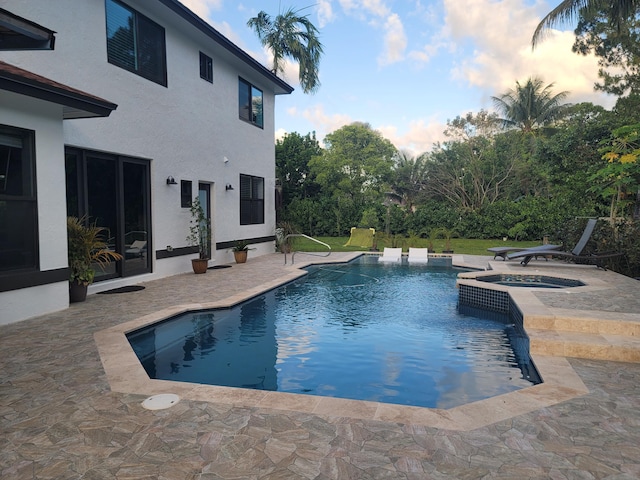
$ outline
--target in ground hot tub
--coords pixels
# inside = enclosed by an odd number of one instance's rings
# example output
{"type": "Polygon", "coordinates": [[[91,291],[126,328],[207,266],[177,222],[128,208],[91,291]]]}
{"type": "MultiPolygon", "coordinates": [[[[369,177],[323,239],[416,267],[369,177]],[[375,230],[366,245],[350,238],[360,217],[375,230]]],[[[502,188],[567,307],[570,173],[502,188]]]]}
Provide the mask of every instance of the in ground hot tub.
{"type": "Polygon", "coordinates": [[[476,277],[475,280],[483,282],[513,287],[557,288],[565,288],[585,286],[586,284],[579,280],[541,275],[523,274],[517,274],[504,273],[500,274],[496,274],[476,277]]]}

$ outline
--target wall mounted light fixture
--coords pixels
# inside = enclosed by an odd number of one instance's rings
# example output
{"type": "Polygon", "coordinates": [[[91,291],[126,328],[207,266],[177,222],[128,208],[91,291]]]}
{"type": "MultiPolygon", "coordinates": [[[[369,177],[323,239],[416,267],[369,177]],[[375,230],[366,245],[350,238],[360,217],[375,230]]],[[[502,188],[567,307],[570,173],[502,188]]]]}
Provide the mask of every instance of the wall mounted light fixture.
{"type": "Polygon", "coordinates": [[[227,191],[234,190],[233,186],[230,184],[226,184],[225,189],[227,191]]]}
{"type": "Polygon", "coordinates": [[[174,178],[175,177],[170,176],[168,178],[167,176],[166,184],[169,185],[177,185],[177,183],[174,178]]]}

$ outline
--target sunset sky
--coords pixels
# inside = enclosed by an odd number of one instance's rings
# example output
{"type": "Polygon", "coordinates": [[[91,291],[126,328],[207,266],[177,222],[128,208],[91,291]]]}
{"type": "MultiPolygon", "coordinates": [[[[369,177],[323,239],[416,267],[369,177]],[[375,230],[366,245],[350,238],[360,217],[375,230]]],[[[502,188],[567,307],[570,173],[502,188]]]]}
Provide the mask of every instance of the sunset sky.
{"type": "Polygon", "coordinates": [[[534,52],[531,48],[531,35],[542,17],[557,5],[560,1],[502,0],[291,0],[181,0],[190,8],[240,47],[268,66],[269,56],[245,22],[262,10],[274,16],[290,7],[301,10],[319,29],[324,52],[320,68],[321,87],[315,95],[305,95],[299,87],[296,66],[291,64],[284,79],[297,89],[290,95],[279,96],[276,101],[275,133],[297,132],[303,135],[314,131],[321,142],[326,134],[354,121],[367,122],[398,147],[416,155],[429,150],[433,143],[444,139],[443,132],[447,120],[466,113],[493,109],[492,96],[498,96],[533,76],[541,77],[545,85],[554,82],[554,92],[569,91],[568,103],[588,101],[611,108],[615,99],[593,91],[598,67],[594,58],[580,56],[571,52],[574,25],[567,25],[565,30],[552,31],[547,38],[534,52]]]}

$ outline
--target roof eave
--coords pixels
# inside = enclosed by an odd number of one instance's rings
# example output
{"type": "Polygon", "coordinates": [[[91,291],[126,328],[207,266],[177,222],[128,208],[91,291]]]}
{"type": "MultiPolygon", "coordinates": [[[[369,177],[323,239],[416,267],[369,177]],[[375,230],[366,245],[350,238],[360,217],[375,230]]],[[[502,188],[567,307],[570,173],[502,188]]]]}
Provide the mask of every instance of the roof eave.
{"type": "Polygon", "coordinates": [[[2,73],[0,76],[0,90],[4,90],[42,100],[58,104],[63,106],[63,119],[87,118],[96,117],[108,117],[112,111],[116,109],[117,105],[97,98],[79,93],[63,90],[50,85],[7,75],[2,73]]]}
{"type": "Polygon", "coordinates": [[[6,34],[0,34],[0,50],[53,50],[55,46],[55,32],[27,19],[18,16],[6,10],[0,8],[0,27],[12,33],[6,34]]]}

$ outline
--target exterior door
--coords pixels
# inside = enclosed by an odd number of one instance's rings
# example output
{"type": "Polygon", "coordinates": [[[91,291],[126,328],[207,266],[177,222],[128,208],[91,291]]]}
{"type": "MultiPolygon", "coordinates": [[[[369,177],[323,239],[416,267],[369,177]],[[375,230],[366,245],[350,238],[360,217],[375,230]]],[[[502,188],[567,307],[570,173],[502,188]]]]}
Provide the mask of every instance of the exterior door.
{"type": "MultiPolygon", "coordinates": [[[[203,209],[209,225],[212,225],[211,212],[211,185],[207,183],[199,183],[198,198],[203,209]]],[[[207,246],[208,258],[214,258],[214,253],[211,247],[211,239],[213,235],[213,232],[210,232],[208,245],[207,246]]]]}
{"type": "Polygon", "coordinates": [[[150,186],[149,177],[150,161],[100,152],[95,152],[67,147],[66,152],[67,215],[80,217],[87,216],[88,223],[95,223],[104,229],[103,236],[108,248],[121,254],[125,260],[109,264],[105,269],[95,266],[96,275],[95,281],[141,274],[151,271],[151,243],[150,186]]]}

